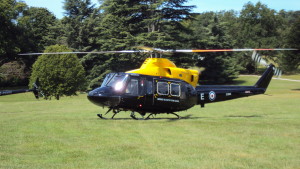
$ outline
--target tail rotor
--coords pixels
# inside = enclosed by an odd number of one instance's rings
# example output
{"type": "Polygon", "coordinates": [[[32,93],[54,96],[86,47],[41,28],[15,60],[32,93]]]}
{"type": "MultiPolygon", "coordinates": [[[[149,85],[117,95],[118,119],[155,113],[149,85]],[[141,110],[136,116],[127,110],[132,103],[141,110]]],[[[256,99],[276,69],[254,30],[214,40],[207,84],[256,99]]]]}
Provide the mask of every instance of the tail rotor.
{"type": "MultiPolygon", "coordinates": [[[[251,57],[254,62],[261,65],[268,67],[269,65],[266,60],[261,57],[257,52],[258,51],[253,51],[252,56],[253,57],[251,57]]],[[[273,66],[274,75],[278,77],[278,78],[281,77],[282,73],[282,69],[281,71],[280,69],[273,66]]]]}
{"type": "Polygon", "coordinates": [[[33,88],[31,89],[26,89],[12,90],[8,90],[0,91],[0,96],[7,95],[16,94],[29,92],[33,92],[36,99],[40,99],[38,98],[44,96],[43,92],[40,90],[39,86],[39,82],[38,78],[35,82],[34,84],[33,82],[33,88]]]}
{"type": "Polygon", "coordinates": [[[35,82],[33,84],[33,89],[31,89],[34,94],[34,96],[37,98],[35,99],[39,99],[39,97],[44,97],[44,94],[40,89],[39,87],[40,85],[38,77],[35,82]]]}

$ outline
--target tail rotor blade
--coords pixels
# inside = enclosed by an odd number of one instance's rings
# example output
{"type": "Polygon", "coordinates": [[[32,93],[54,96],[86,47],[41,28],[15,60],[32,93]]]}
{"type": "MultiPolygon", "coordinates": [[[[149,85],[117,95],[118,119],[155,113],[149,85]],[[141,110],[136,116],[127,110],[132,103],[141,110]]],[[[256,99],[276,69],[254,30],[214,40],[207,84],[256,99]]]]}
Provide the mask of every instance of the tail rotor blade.
{"type": "Polygon", "coordinates": [[[35,82],[34,84],[33,82],[33,89],[32,89],[34,94],[37,100],[38,99],[39,99],[40,96],[44,97],[44,94],[40,89],[39,87],[40,85],[38,77],[35,82]]]}
{"type": "Polygon", "coordinates": [[[282,70],[280,70],[279,73],[278,77],[280,78],[282,74],[282,70]]]}
{"type": "MultiPolygon", "coordinates": [[[[254,51],[253,52],[251,57],[254,62],[267,67],[268,65],[267,61],[260,56],[257,52],[256,50],[254,51]]],[[[282,71],[279,69],[275,67],[273,68],[274,72],[274,75],[278,77],[278,78],[282,75],[282,71]]]]}
{"type": "Polygon", "coordinates": [[[256,51],[253,51],[252,58],[253,61],[259,64],[264,66],[268,66],[267,61],[260,56],[256,51]]]}
{"type": "Polygon", "coordinates": [[[275,70],[273,71],[275,71],[274,75],[278,77],[278,78],[281,77],[282,73],[282,72],[283,71],[278,68],[274,68],[275,70]]]}

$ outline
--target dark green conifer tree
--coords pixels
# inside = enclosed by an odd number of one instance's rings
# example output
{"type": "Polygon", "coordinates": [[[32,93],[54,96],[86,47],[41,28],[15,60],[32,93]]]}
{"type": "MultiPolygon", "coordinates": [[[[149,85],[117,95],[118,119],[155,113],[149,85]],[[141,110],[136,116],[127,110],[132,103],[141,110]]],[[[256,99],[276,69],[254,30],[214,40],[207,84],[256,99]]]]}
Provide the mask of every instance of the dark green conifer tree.
{"type": "Polygon", "coordinates": [[[91,0],[65,0],[64,5],[65,13],[65,17],[61,20],[64,32],[65,39],[68,46],[69,47],[77,51],[82,51],[91,50],[92,46],[94,45],[92,41],[89,40],[95,35],[93,35],[94,31],[93,30],[97,22],[95,19],[98,15],[99,11],[95,6],[95,5],[91,3],[91,0]]]}
{"type": "MultiPolygon", "coordinates": [[[[102,20],[98,28],[100,35],[98,39],[98,43],[101,50],[113,50],[136,49],[135,46],[147,46],[159,48],[174,48],[178,47],[178,41],[180,40],[178,31],[182,28],[180,22],[183,19],[189,17],[190,13],[191,7],[182,5],[186,0],[177,1],[177,0],[130,0],[105,0],[101,7],[103,14],[102,20]]],[[[139,54],[110,54],[104,59],[100,59],[103,66],[97,66],[99,71],[99,67],[101,67],[103,73],[110,71],[123,71],[138,68],[147,56],[139,54]]]]}
{"type": "MultiPolygon", "coordinates": [[[[225,33],[227,29],[225,25],[219,20],[220,16],[213,12],[208,12],[201,14],[197,15],[193,21],[188,25],[192,31],[187,37],[189,40],[190,47],[202,49],[229,49],[233,47],[231,41],[231,37],[225,33]]],[[[238,72],[236,68],[236,60],[232,57],[232,53],[218,52],[216,53],[202,53],[194,54],[196,65],[199,67],[204,67],[205,69],[200,76],[200,83],[222,83],[229,82],[236,78],[237,78],[238,72]]]]}

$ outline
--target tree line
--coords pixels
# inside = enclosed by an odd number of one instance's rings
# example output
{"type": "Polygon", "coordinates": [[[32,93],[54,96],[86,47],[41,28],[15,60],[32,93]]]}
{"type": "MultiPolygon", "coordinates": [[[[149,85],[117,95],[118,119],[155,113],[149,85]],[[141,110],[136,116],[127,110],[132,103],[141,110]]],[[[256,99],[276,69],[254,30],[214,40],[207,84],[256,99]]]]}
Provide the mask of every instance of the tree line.
{"type": "MultiPolygon", "coordinates": [[[[28,82],[33,63],[37,60],[37,56],[19,56],[19,53],[42,52],[50,46],[57,45],[63,45],[74,51],[104,51],[133,49],[137,46],[146,46],[165,49],[211,49],[234,48],[295,48],[300,49],[300,11],[276,11],[261,3],[246,3],[241,11],[227,11],[196,13],[191,12],[194,6],[185,6],[186,0],[99,0],[100,5],[92,4],[90,0],[64,0],[64,15],[63,19],[57,19],[47,8],[30,7],[24,2],[16,0],[0,0],[0,40],[0,82],[1,86],[18,85],[28,82]],[[16,70],[23,73],[11,75],[16,70]]],[[[252,73],[256,71],[255,63],[251,59],[251,53],[225,53],[177,54],[163,56],[175,62],[177,66],[186,68],[195,67],[204,67],[200,78],[202,83],[224,83],[229,82],[236,78],[240,72],[252,73]]],[[[90,88],[99,86],[104,75],[110,72],[118,72],[138,68],[149,55],[143,54],[88,54],[78,56],[86,75],[86,85],[90,88]]],[[[286,72],[296,71],[300,64],[299,52],[291,51],[287,52],[264,52],[260,54],[276,63],[286,72]]]]}

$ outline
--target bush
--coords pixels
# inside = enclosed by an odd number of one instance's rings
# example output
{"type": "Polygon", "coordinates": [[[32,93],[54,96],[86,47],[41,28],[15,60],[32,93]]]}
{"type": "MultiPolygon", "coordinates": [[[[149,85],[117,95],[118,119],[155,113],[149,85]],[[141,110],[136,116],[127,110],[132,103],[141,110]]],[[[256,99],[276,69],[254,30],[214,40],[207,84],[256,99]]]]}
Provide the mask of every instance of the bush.
{"type": "MultiPolygon", "coordinates": [[[[47,55],[41,55],[34,64],[32,69],[32,73],[30,79],[30,85],[38,78],[40,83],[40,88],[44,94],[45,99],[51,99],[51,97],[55,97],[58,101],[61,96],[68,96],[75,95],[78,90],[84,89],[85,83],[85,71],[78,58],[75,54],[51,54],[47,55]]],[[[58,45],[54,45],[46,48],[44,52],[46,53],[53,52],[67,52],[72,51],[65,46],[58,45]]]]}
{"type": "Polygon", "coordinates": [[[25,86],[29,83],[28,82],[29,73],[25,71],[25,65],[23,62],[17,61],[12,61],[6,63],[1,66],[0,67],[0,86],[1,88],[12,87],[21,86],[25,86]]]}

